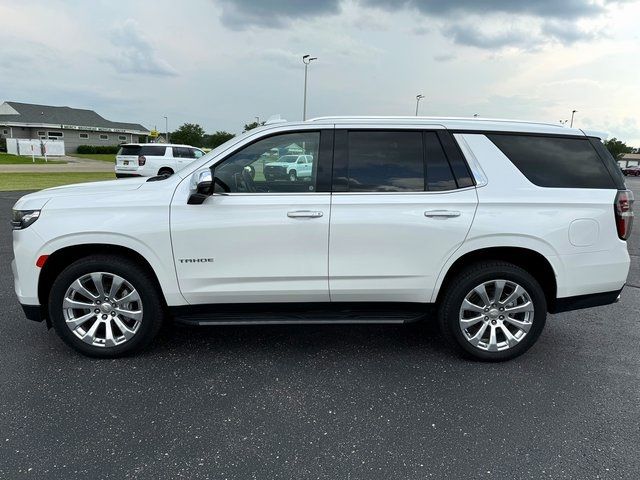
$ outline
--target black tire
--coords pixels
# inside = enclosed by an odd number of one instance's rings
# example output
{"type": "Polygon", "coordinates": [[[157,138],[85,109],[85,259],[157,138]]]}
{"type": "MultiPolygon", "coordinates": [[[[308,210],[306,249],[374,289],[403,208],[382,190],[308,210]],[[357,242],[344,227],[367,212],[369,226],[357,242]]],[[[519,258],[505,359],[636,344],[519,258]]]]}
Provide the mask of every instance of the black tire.
{"type": "Polygon", "coordinates": [[[74,262],[63,270],[54,281],[50,292],[48,306],[49,317],[57,334],[65,343],[77,351],[91,357],[112,358],[128,355],[139,351],[148,345],[156,335],[162,325],[164,317],[163,303],[156,280],[151,274],[134,262],[122,257],[114,255],[97,255],[92,257],[85,257],[74,262]],[[136,289],[140,297],[142,305],[142,317],[136,333],[122,344],[108,347],[91,345],[84,342],[73,333],[66,323],[63,312],[63,301],[67,290],[76,279],[93,272],[104,272],[122,277],[136,289]]]}
{"type": "Polygon", "coordinates": [[[292,183],[293,182],[297,181],[297,173],[295,170],[291,170],[289,173],[289,179],[292,183]]]}
{"type": "Polygon", "coordinates": [[[158,175],[161,176],[170,176],[174,174],[174,171],[170,168],[166,167],[162,167],[158,172],[158,175]]]}
{"type": "Polygon", "coordinates": [[[547,313],[547,307],[545,295],[538,281],[524,269],[510,263],[501,261],[483,261],[471,265],[460,272],[450,281],[438,307],[438,319],[441,331],[446,340],[461,353],[469,357],[484,361],[503,361],[512,359],[526,352],[537,340],[545,326],[547,313]],[[492,280],[505,280],[517,283],[525,289],[529,296],[534,308],[533,317],[530,329],[518,344],[501,351],[487,351],[473,345],[466,338],[459,324],[460,309],[465,298],[476,286],[492,280]]]}

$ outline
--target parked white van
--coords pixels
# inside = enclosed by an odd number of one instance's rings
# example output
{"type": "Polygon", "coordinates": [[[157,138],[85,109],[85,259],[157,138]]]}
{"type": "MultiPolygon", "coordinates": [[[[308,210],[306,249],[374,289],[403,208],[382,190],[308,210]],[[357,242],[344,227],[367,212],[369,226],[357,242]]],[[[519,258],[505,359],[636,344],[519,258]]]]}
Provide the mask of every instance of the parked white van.
{"type": "Polygon", "coordinates": [[[117,178],[136,177],[147,177],[161,175],[170,175],[203,156],[205,152],[198,148],[189,145],[169,144],[139,144],[123,144],[116,156],[115,174],[117,178]]]}

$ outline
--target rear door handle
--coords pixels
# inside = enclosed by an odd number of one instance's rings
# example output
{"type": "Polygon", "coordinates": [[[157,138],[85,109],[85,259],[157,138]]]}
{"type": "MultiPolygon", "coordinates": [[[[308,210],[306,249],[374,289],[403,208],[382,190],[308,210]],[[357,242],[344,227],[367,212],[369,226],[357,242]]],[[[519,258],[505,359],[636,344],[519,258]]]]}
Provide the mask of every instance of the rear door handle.
{"type": "Polygon", "coordinates": [[[450,218],[457,217],[461,215],[461,211],[443,210],[431,210],[423,212],[425,216],[431,218],[437,217],[446,218],[450,218]]]}
{"type": "Polygon", "coordinates": [[[323,216],[323,212],[321,211],[320,211],[298,210],[300,211],[291,211],[286,214],[290,218],[319,218],[323,216]]]}

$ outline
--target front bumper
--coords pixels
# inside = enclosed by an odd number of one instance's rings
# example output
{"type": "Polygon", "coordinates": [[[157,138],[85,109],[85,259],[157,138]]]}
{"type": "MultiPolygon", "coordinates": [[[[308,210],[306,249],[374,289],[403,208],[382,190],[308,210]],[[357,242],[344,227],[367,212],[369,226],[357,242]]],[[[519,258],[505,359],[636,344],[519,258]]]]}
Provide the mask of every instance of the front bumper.
{"type": "Polygon", "coordinates": [[[42,314],[42,307],[39,305],[29,305],[21,304],[21,306],[27,319],[38,322],[43,322],[44,318],[42,314]]]}

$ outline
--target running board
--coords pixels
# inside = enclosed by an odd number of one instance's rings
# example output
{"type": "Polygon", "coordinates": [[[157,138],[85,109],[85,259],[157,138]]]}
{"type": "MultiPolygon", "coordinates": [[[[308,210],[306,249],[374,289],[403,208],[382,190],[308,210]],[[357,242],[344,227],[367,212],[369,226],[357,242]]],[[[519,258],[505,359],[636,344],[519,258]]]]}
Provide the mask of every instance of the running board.
{"type": "Polygon", "coordinates": [[[411,323],[421,320],[426,316],[428,304],[407,304],[403,303],[395,304],[333,304],[244,304],[236,305],[222,304],[176,307],[169,308],[177,322],[188,325],[206,326],[213,325],[273,325],[312,324],[394,324],[411,323]]]}

